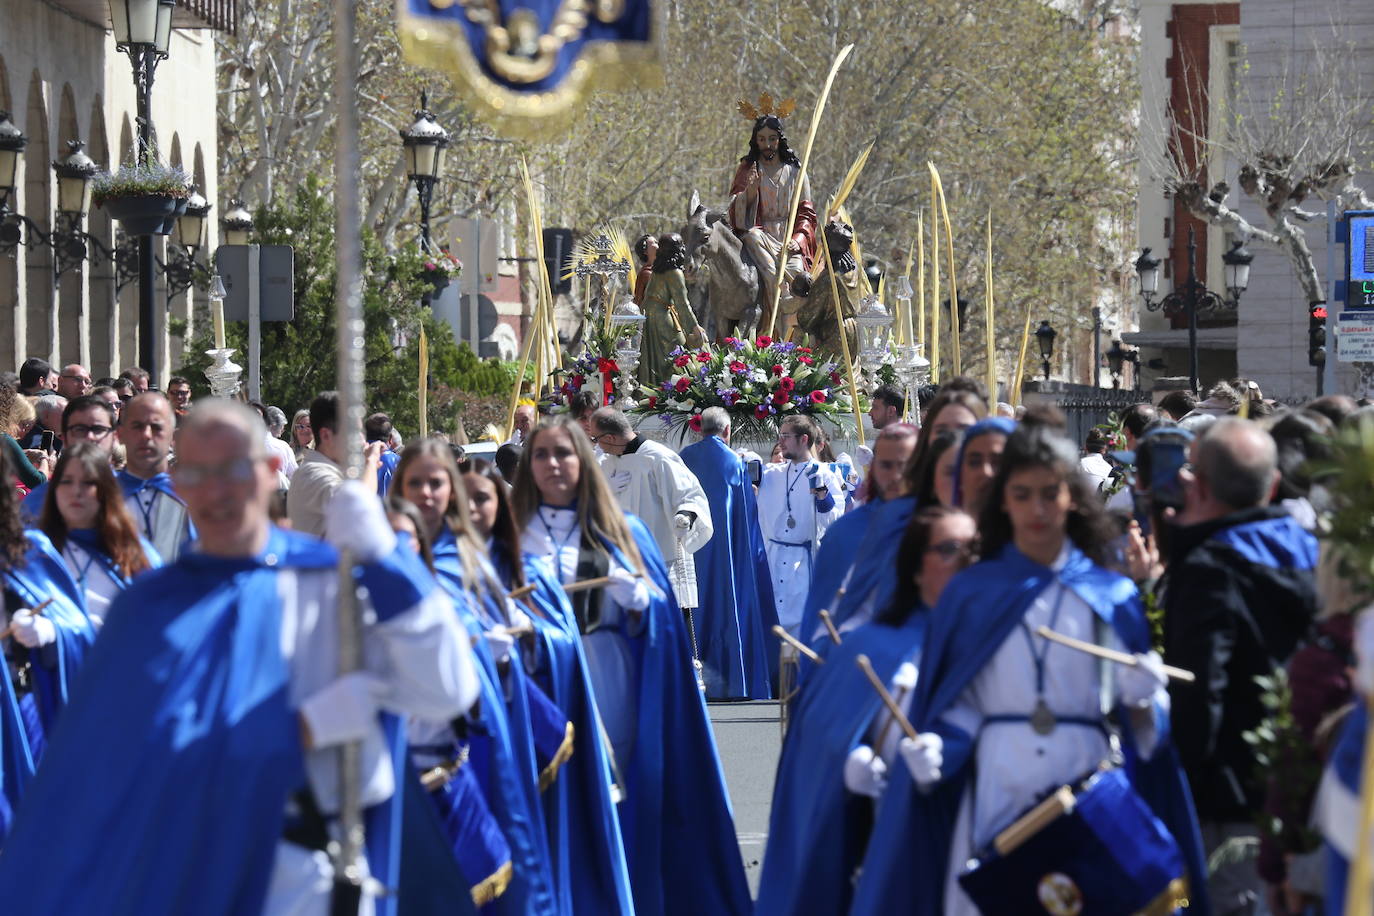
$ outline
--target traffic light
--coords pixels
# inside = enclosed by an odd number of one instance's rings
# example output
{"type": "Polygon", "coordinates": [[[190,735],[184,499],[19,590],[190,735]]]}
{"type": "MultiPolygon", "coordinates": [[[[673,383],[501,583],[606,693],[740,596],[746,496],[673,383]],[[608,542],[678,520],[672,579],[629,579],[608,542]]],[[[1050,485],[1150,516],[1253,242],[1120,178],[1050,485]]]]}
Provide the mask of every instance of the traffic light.
{"type": "Polygon", "coordinates": [[[1308,360],[1310,366],[1318,367],[1323,366],[1326,358],[1327,310],[1325,302],[1311,303],[1309,314],[1308,347],[1308,360]]]}

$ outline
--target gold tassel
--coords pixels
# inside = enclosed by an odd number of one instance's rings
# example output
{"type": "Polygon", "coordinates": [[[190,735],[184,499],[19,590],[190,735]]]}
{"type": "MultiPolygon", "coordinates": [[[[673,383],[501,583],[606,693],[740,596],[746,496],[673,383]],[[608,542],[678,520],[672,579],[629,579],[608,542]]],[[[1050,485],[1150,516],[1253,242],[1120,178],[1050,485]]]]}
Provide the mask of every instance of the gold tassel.
{"type": "Polygon", "coordinates": [[[541,772],[539,779],[539,792],[544,792],[555,782],[560,768],[572,757],[574,750],[574,726],[572,722],[568,722],[565,731],[565,738],[554,756],[541,772]]]}

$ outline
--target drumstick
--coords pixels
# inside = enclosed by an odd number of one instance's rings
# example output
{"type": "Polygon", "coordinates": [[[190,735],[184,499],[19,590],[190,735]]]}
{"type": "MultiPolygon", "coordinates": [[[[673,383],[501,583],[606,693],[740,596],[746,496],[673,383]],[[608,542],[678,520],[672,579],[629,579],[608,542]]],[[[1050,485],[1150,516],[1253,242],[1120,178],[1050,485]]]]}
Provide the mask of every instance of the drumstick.
{"type": "Polygon", "coordinates": [[[818,613],[824,625],[830,638],[835,644],[840,644],[842,640],[840,634],[835,626],[831,615],[828,610],[823,609],[818,613]]]}
{"type": "MultiPolygon", "coordinates": [[[[41,602],[30,611],[35,616],[41,615],[46,608],[55,600],[51,597],[41,602]]],[[[2,631],[0,631],[0,640],[11,637],[15,625],[11,623],[2,631]]]]}
{"type": "Polygon", "coordinates": [[[614,581],[610,576],[603,576],[590,579],[574,582],[563,586],[563,590],[567,593],[573,593],[593,589],[605,587],[614,581]]]}
{"type": "Polygon", "coordinates": [[[819,664],[824,664],[824,660],[814,651],[791,635],[780,625],[775,624],[772,629],[775,635],[792,646],[814,663],[819,664]]]}
{"type": "MultiPolygon", "coordinates": [[[[1133,667],[1138,666],[1139,662],[1133,655],[1106,648],[1093,643],[1081,641],[1057,632],[1043,625],[1037,628],[1038,635],[1049,640],[1096,657],[1133,667]]],[[[1162,669],[1168,678],[1192,684],[1196,679],[1193,672],[1171,666],[1165,665],[1162,669]]]]}
{"type": "Polygon", "coordinates": [[[537,583],[532,583],[520,587],[513,590],[508,593],[507,597],[513,600],[521,598],[533,592],[537,587],[537,583]]]}
{"type": "Polygon", "coordinates": [[[901,727],[907,736],[913,740],[918,740],[918,733],[888,690],[883,682],[876,674],[867,655],[861,654],[856,657],[856,664],[861,668],[875,690],[883,701],[893,718],[901,727]]]}

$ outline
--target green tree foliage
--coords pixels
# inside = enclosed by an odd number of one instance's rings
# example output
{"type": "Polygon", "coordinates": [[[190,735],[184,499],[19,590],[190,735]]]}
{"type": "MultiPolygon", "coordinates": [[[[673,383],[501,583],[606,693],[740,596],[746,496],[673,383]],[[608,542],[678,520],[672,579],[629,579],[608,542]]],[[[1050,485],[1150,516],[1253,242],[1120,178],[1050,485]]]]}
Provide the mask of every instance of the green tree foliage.
{"type": "MultiPolygon", "coordinates": [[[[505,395],[514,383],[515,366],[495,360],[480,360],[466,344],[455,344],[450,327],[419,304],[424,290],[419,252],[411,249],[395,255],[385,252],[372,232],[363,233],[366,390],[369,411],[386,411],[405,435],[418,430],[418,332],[423,328],[428,340],[430,393],[427,412],[431,430],[453,432],[467,402],[505,395]]],[[[265,402],[278,405],[288,414],[307,405],[317,393],[336,387],[334,207],[316,179],[310,178],[277,206],[260,207],[255,215],[255,243],[294,246],[295,316],[291,321],[262,323],[262,393],[265,402]]],[[[211,348],[210,323],[203,315],[197,325],[205,331],[189,346],[192,355],[180,372],[194,379],[201,378],[210,361],[203,353],[211,348]]],[[[226,328],[227,345],[237,349],[236,362],[247,364],[247,324],[234,322],[226,328]]]]}

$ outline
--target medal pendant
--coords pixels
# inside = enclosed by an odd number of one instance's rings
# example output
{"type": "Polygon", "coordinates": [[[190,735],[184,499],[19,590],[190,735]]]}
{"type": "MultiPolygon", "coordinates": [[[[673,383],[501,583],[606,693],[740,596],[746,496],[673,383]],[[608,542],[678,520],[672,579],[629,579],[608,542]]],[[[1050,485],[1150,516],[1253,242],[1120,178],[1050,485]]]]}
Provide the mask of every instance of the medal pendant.
{"type": "Polygon", "coordinates": [[[789,515],[786,521],[786,526],[790,529],[795,527],[796,523],[794,517],[789,515]]]}
{"type": "Polygon", "coordinates": [[[1031,728],[1039,735],[1048,735],[1054,731],[1057,723],[1056,718],[1045,703],[1043,698],[1039,698],[1030,717],[1031,728]]]}

